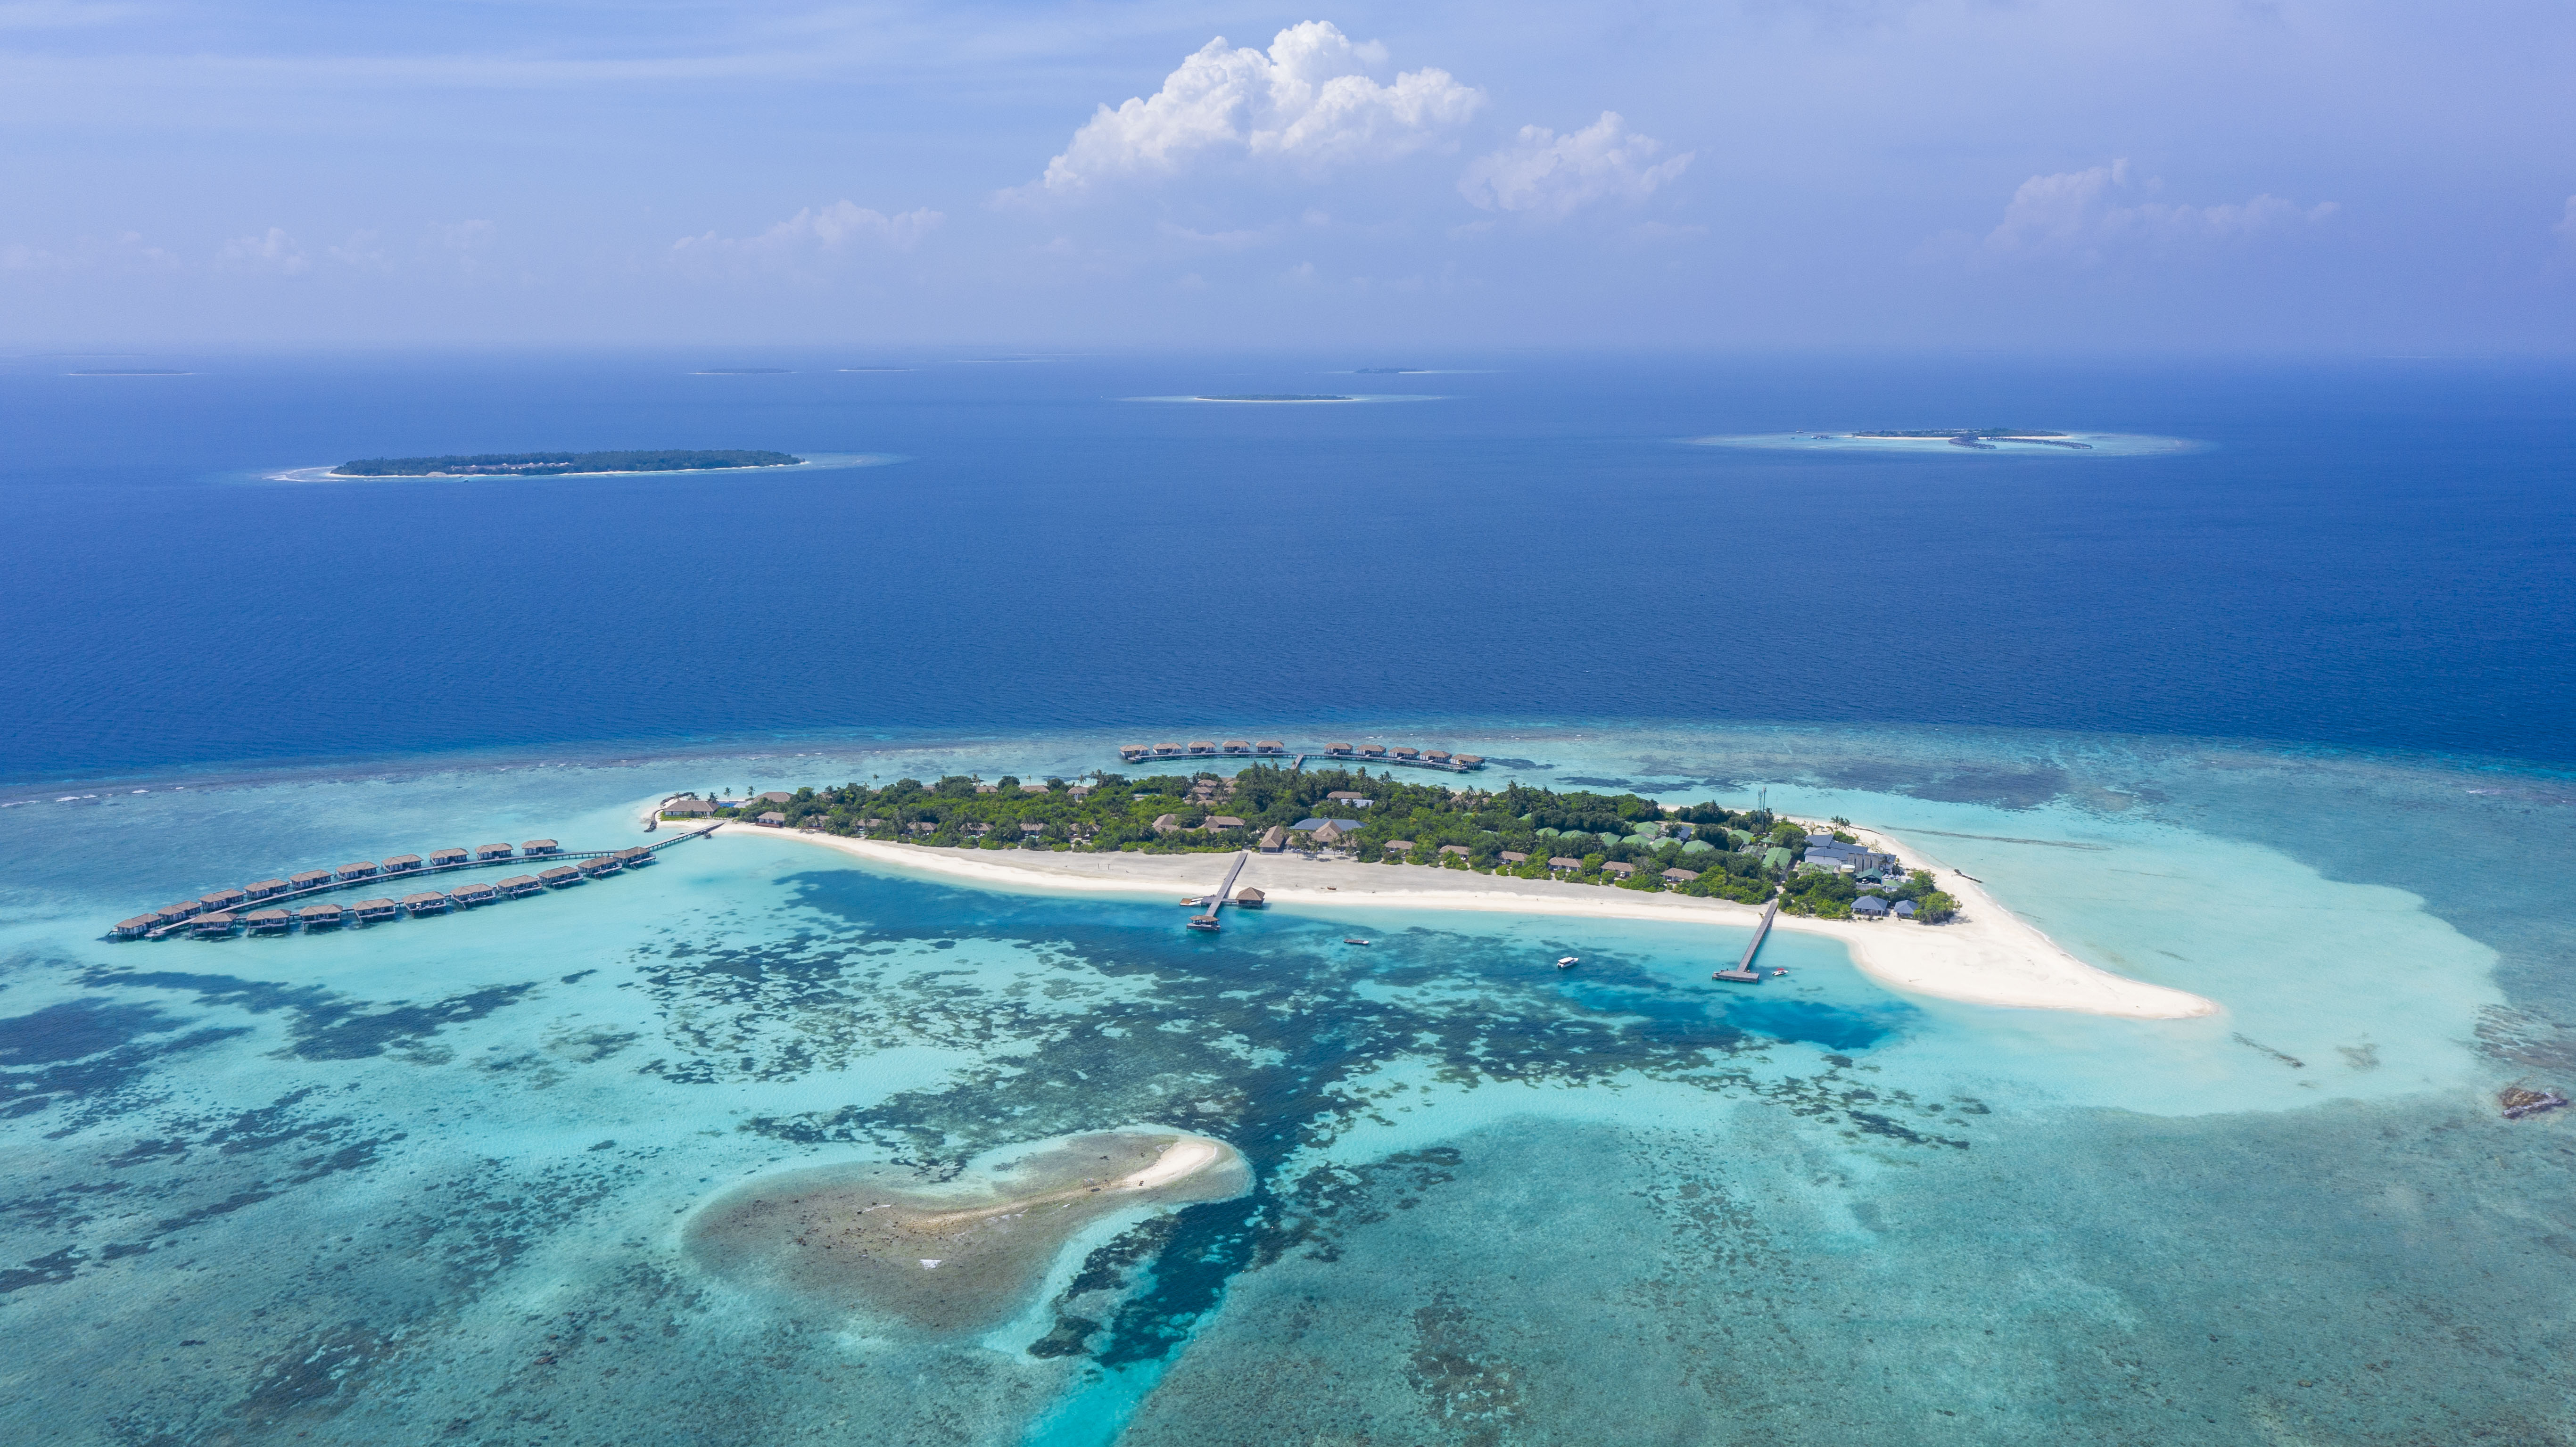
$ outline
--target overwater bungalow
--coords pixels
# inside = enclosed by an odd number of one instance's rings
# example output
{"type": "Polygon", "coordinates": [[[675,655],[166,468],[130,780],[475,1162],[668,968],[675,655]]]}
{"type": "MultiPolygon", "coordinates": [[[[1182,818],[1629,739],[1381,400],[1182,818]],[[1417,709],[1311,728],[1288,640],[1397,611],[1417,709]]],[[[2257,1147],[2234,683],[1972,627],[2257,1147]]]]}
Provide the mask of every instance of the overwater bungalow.
{"type": "Polygon", "coordinates": [[[595,878],[602,877],[622,871],[622,865],[611,856],[598,856],[578,861],[575,867],[584,877],[595,878]]]}
{"type": "Polygon", "coordinates": [[[583,882],[584,876],[581,870],[569,865],[563,865],[547,869],[538,876],[542,883],[551,888],[559,888],[583,882]]]}
{"type": "Polygon", "coordinates": [[[416,917],[425,914],[443,913],[451,907],[452,901],[447,894],[435,890],[406,895],[400,902],[403,909],[416,917]]]}
{"type": "Polygon", "coordinates": [[[201,898],[201,903],[207,911],[222,911],[246,901],[249,897],[247,891],[237,888],[226,888],[211,892],[201,898]]]}
{"type": "Polygon", "coordinates": [[[1185,747],[1179,742],[1165,742],[1154,745],[1152,752],[1155,757],[1164,757],[1177,756],[1183,753],[1185,747]]]}
{"type": "Polygon", "coordinates": [[[1215,755],[1218,751],[1218,744],[1214,741],[1191,741],[1188,746],[1188,753],[1193,756],[1215,755]]]}
{"type": "Polygon", "coordinates": [[[336,880],[343,883],[376,877],[379,873],[379,865],[371,861],[360,861],[340,866],[335,872],[336,880]]]}
{"type": "Polygon", "coordinates": [[[1471,754],[1462,753],[1454,755],[1454,762],[1461,767],[1471,769],[1481,768],[1485,762],[1483,756],[1471,754]]]}
{"type": "Polygon", "coordinates": [[[314,870],[295,873],[288,880],[291,889],[299,892],[323,887],[334,882],[334,877],[331,871],[314,870]]]}
{"type": "Polygon", "coordinates": [[[162,923],[158,915],[144,915],[121,921],[113,928],[114,936],[119,939],[132,939],[141,937],[162,923]]]}
{"type": "Polygon", "coordinates": [[[495,902],[501,897],[492,884],[477,881],[460,885],[451,892],[451,898],[460,907],[478,906],[495,902]]]}
{"type": "Polygon", "coordinates": [[[475,847],[474,856],[478,861],[503,860],[512,857],[514,847],[505,842],[487,844],[475,847]]]}
{"type": "Polygon", "coordinates": [[[1417,760],[1420,756],[1420,750],[1407,746],[1399,746],[1390,750],[1394,759],[1401,761],[1410,761],[1417,760]]]}
{"type": "Polygon", "coordinates": [[[340,905],[327,903],[306,906],[295,910],[295,918],[307,930],[336,927],[343,923],[345,912],[340,905]]]}
{"type": "Polygon", "coordinates": [[[640,846],[635,846],[616,851],[613,856],[625,867],[631,868],[654,864],[659,856],[651,849],[640,846]]]}
{"type": "Polygon", "coordinates": [[[202,912],[205,907],[199,900],[184,900],[167,906],[156,912],[173,920],[183,920],[202,912]]]}
{"type": "Polygon", "coordinates": [[[350,908],[350,913],[358,923],[367,924],[393,921],[399,917],[400,905],[395,899],[378,897],[356,901],[350,908]]]}
{"type": "Polygon", "coordinates": [[[561,846],[553,838],[525,841],[520,847],[520,852],[523,857],[537,857],[561,853],[561,846]]]}
{"type": "Polygon", "coordinates": [[[1278,740],[1265,740],[1254,743],[1255,754],[1266,756],[1283,756],[1286,751],[1283,742],[1278,740]]]}
{"type": "Polygon", "coordinates": [[[1266,894],[1257,887],[1245,886],[1236,892],[1233,902],[1237,908],[1256,909],[1266,908],[1266,894]]]}
{"type": "Polygon", "coordinates": [[[1359,757],[1366,759],[1384,759],[1388,752],[1387,747],[1381,744],[1364,744],[1358,750],[1359,757]]]}
{"type": "Polygon", "coordinates": [[[427,858],[430,868],[442,868],[468,863],[470,858],[468,851],[462,848],[450,848],[435,849],[427,858]]]}
{"type": "Polygon", "coordinates": [[[1252,746],[1248,741],[1238,740],[1226,740],[1221,744],[1222,752],[1227,755],[1249,755],[1252,751],[1252,746]]]}
{"type": "Polygon", "coordinates": [[[390,857],[382,863],[381,873],[388,876],[407,872],[418,871],[424,867],[424,862],[420,856],[407,854],[390,857]]]}
{"type": "Polygon", "coordinates": [[[1446,764],[1450,762],[1452,757],[1448,752],[1440,750],[1430,750],[1423,755],[1425,761],[1440,764],[1446,764]]]}
{"type": "Polygon", "coordinates": [[[545,883],[535,875],[518,875],[501,879],[495,883],[496,890],[506,897],[517,898],[541,892],[545,883]]]}
{"type": "Polygon", "coordinates": [[[269,898],[288,892],[292,887],[287,879],[272,878],[250,882],[245,888],[245,892],[249,898],[256,900],[269,898]]]}
{"type": "Polygon", "coordinates": [[[287,909],[271,907],[250,912],[242,917],[248,933],[255,935],[286,933],[292,925],[293,917],[287,909]]]}
{"type": "Polygon", "coordinates": [[[218,938],[230,936],[237,922],[236,916],[228,911],[217,911],[197,916],[189,928],[197,938],[218,938]]]}
{"type": "Polygon", "coordinates": [[[1151,747],[1146,745],[1121,745],[1118,750],[1122,761],[1131,763],[1147,757],[1152,753],[1151,747]]]}
{"type": "Polygon", "coordinates": [[[1327,742],[1324,747],[1324,752],[1330,757],[1346,758],[1356,756],[1354,746],[1346,742],[1327,742]]]}

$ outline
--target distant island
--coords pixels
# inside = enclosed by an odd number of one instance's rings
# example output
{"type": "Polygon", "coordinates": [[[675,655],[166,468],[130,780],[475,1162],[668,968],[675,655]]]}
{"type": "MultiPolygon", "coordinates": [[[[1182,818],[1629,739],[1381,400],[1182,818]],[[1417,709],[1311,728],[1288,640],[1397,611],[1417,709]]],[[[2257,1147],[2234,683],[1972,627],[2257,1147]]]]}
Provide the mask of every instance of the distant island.
{"type": "Polygon", "coordinates": [[[1345,402],[1358,400],[1352,396],[1321,394],[1231,394],[1227,395],[1201,395],[1194,400],[1218,402],[1345,402]]]}
{"type": "Polygon", "coordinates": [[[1399,367],[1371,367],[1354,369],[1354,375],[1411,375],[1425,373],[1427,369],[1399,367]]]}
{"type": "Polygon", "coordinates": [[[2073,441],[2065,433],[2014,428],[1984,428],[1976,429],[1877,430],[1851,433],[1854,438],[1879,439],[1934,440],[1965,447],[1991,451],[1995,442],[2014,442],[2092,450],[2090,444],[2073,441]]]}
{"type": "Polygon", "coordinates": [[[702,369],[695,375],[722,376],[785,375],[790,373],[790,369],[769,367],[752,367],[750,368],[714,368],[702,369]]]}
{"type": "Polygon", "coordinates": [[[623,451],[457,455],[404,458],[375,458],[348,462],[330,470],[330,477],[502,476],[550,476],[593,473],[694,471],[800,465],[805,459],[781,452],[754,450],[659,450],[655,451],[623,451]]]}

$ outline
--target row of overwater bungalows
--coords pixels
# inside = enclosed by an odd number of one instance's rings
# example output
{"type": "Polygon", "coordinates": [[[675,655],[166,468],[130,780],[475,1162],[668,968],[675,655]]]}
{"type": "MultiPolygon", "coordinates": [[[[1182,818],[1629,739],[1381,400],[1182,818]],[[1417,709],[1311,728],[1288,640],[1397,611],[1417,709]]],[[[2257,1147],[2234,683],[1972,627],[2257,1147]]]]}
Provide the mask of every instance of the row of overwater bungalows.
{"type": "Polygon", "coordinates": [[[1279,740],[1252,741],[1228,740],[1222,742],[1201,740],[1185,743],[1176,742],[1121,746],[1119,751],[1123,761],[1133,763],[1164,759],[1223,757],[1285,757],[1286,746],[1279,740]]]}
{"type": "Polygon", "coordinates": [[[255,935],[388,922],[408,914],[416,917],[483,905],[563,887],[655,862],[651,849],[633,847],[491,882],[471,881],[446,891],[428,890],[400,896],[362,899],[348,905],[323,901],[289,909],[283,902],[302,896],[356,887],[370,881],[563,854],[557,841],[542,838],[515,847],[505,843],[436,850],[426,857],[406,854],[379,861],[361,861],[330,870],[313,870],[224,889],[117,923],[113,932],[118,939],[161,938],[183,933],[200,938],[224,938],[240,931],[255,935]]]}
{"type": "MultiPolygon", "coordinates": [[[[1287,749],[1277,740],[1256,741],[1228,740],[1221,742],[1199,741],[1120,746],[1121,760],[1131,764],[1164,760],[1239,757],[1282,757],[1287,749]]],[[[1319,751],[1328,758],[1393,763],[1455,771],[1479,770],[1485,762],[1483,756],[1402,746],[1330,742],[1319,751]]]]}

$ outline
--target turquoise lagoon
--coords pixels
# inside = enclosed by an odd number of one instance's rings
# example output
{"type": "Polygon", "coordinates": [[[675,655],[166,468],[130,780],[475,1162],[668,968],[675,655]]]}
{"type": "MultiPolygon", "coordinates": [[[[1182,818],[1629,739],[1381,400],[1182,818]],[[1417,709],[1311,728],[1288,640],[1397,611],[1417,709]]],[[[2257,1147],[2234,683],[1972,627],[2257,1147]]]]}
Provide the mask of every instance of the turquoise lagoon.
{"type": "Polygon", "coordinates": [[[1833,941],[1784,933],[1765,949],[1789,978],[1733,993],[1706,979],[1742,932],[1667,924],[1364,909],[1278,909],[1189,937],[1167,901],[976,889],[769,836],[677,844],[654,870],[454,918],[281,940],[107,944],[99,931],[139,909],[261,875],[493,838],[633,843],[642,805],[674,789],[1115,768],[1114,737],[818,743],[645,759],[450,759],[357,771],[154,780],[0,808],[0,1040],[8,1188],[0,1267],[10,1400],[54,1442],[1756,1443],[2569,1441],[2576,1121],[2498,1119],[2495,1089],[2576,1076],[2566,780],[2484,761],[2309,753],[2214,742],[1877,729],[1525,725],[1467,721],[1382,735],[1489,754],[1495,775],[1835,814],[1896,830],[2097,964],[2217,1000],[2216,1017],[2146,1024],[1900,996],[1859,973],[1833,941]],[[1008,1326],[969,1343],[803,1313],[699,1275],[679,1247],[691,1211],[746,1178],[835,1161],[891,1161],[947,1176],[1012,1143],[1129,1124],[1201,1131],[1233,1142],[1259,1177],[1248,1198],[1110,1219],[1077,1239],[1008,1326]]]}

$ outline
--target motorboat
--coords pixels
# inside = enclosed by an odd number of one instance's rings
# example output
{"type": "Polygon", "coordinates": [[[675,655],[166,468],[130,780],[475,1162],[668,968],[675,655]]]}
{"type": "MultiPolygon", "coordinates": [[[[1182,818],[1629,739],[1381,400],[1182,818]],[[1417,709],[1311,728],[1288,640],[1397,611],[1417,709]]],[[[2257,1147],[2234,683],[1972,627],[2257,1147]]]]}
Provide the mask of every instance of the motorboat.
{"type": "Polygon", "coordinates": [[[1561,958],[1555,962],[1555,967],[1561,970],[1570,968],[1579,963],[1580,956],[1569,955],[1561,958]]]}
{"type": "Polygon", "coordinates": [[[1354,937],[1346,937],[1342,942],[1346,945],[1366,946],[1372,943],[1369,939],[1354,937]]]}

